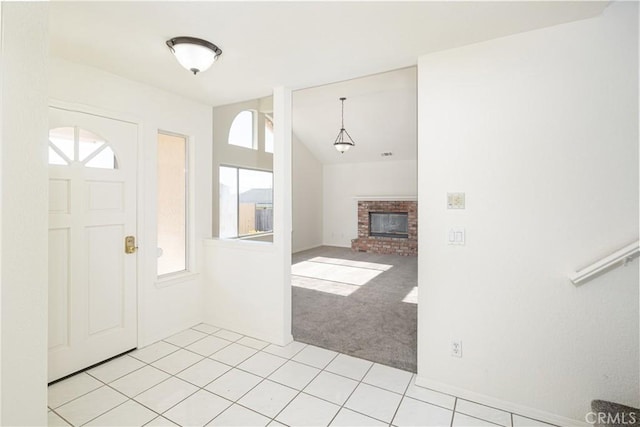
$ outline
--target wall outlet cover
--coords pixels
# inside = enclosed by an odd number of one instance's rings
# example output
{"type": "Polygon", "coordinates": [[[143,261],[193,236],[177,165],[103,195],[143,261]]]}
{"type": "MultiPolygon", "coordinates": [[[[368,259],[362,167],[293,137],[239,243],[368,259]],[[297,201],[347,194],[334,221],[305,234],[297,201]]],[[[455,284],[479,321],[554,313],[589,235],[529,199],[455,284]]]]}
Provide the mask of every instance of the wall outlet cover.
{"type": "Polygon", "coordinates": [[[451,356],[461,358],[462,356],[462,344],[461,340],[452,340],[451,343],[451,356]]]}

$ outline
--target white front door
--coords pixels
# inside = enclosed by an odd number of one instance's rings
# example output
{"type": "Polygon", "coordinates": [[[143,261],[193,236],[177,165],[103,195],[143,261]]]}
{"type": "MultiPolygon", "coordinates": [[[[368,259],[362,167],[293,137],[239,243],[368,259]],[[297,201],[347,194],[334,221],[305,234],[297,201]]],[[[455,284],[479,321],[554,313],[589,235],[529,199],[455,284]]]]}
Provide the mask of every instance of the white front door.
{"type": "Polygon", "coordinates": [[[125,236],[136,236],[136,202],[137,128],[135,124],[84,113],[50,107],[49,163],[49,361],[49,381],[55,380],[136,347],[137,343],[137,314],[136,253],[125,253],[125,236]]]}

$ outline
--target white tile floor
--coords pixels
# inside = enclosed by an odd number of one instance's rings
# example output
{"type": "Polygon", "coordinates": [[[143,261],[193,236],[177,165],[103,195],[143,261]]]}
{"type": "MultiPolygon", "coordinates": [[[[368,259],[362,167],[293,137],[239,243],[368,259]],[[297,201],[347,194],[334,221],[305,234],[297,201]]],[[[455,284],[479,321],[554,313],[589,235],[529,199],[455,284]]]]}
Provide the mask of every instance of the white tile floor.
{"type": "Polygon", "coordinates": [[[281,347],[205,324],[201,324],[173,336],[51,385],[48,390],[49,426],[205,426],[439,426],[459,427],[464,426],[549,426],[538,421],[416,386],[414,374],[298,342],[281,347]]]}

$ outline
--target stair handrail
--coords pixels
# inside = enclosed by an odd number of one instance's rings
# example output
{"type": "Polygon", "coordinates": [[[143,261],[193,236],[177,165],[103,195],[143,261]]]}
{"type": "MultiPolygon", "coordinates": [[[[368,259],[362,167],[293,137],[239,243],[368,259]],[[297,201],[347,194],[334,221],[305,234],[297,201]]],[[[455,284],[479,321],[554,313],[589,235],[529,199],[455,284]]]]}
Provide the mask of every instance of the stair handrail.
{"type": "Polygon", "coordinates": [[[577,285],[587,281],[605,271],[613,267],[621,264],[625,265],[640,253],[640,240],[636,240],[635,242],[628,245],[573,273],[569,275],[569,278],[574,285],[577,285]]]}

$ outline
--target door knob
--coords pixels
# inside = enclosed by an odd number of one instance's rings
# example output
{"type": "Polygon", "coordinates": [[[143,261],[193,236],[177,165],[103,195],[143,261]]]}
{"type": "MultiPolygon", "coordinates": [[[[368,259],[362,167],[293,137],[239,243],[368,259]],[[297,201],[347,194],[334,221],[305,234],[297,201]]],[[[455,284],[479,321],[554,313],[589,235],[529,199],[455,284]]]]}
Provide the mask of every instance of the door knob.
{"type": "Polygon", "coordinates": [[[132,254],[136,252],[138,248],[135,244],[135,236],[126,236],[125,239],[125,253],[128,254],[132,254]]]}

